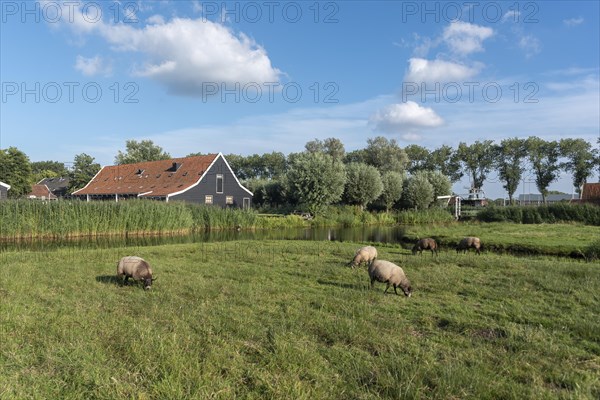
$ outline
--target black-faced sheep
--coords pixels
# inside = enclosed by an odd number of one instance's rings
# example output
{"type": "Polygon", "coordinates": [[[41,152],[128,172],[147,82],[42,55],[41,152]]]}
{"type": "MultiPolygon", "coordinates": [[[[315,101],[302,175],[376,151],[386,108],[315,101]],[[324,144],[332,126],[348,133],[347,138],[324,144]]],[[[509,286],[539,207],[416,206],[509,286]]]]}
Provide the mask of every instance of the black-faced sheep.
{"type": "Polygon", "coordinates": [[[348,265],[351,265],[353,269],[358,266],[363,262],[367,263],[367,265],[377,258],[378,254],[376,248],[372,246],[365,246],[360,248],[356,251],[355,255],[348,265]]]}
{"type": "Polygon", "coordinates": [[[425,250],[430,250],[433,257],[434,253],[438,255],[438,246],[435,240],[431,238],[427,238],[423,239],[420,239],[415,245],[412,249],[412,252],[414,256],[418,251],[422,256],[422,251],[425,250]]]}
{"type": "Polygon", "coordinates": [[[457,253],[461,252],[462,250],[464,254],[465,253],[471,248],[475,249],[476,253],[479,255],[482,248],[482,244],[479,238],[477,237],[464,237],[459,243],[456,249],[457,253]]]}
{"type": "Polygon", "coordinates": [[[142,258],[135,256],[128,256],[120,259],[117,265],[117,277],[124,277],[123,284],[126,285],[128,280],[130,277],[136,280],[142,280],[144,284],[144,289],[147,290],[151,289],[152,282],[157,279],[152,277],[152,270],[149,264],[142,258]]]}
{"type": "Polygon", "coordinates": [[[384,292],[385,295],[391,284],[394,288],[394,291],[398,296],[397,287],[401,288],[406,297],[410,297],[412,293],[411,285],[402,268],[389,261],[381,260],[375,260],[369,264],[368,272],[370,279],[371,288],[373,288],[374,283],[376,280],[383,283],[388,283],[384,292]]]}

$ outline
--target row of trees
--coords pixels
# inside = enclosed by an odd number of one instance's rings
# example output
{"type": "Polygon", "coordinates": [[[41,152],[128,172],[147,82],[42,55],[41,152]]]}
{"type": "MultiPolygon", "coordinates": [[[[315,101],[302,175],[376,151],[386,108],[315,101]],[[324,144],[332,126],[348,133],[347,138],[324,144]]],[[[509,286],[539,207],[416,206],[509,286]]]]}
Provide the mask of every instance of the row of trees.
{"type": "MultiPolygon", "coordinates": [[[[481,189],[491,176],[501,183],[507,192],[511,203],[519,184],[523,179],[525,173],[529,172],[533,175],[537,188],[545,199],[549,191],[549,186],[559,178],[561,170],[571,174],[573,185],[579,193],[582,186],[593,174],[595,169],[600,176],[600,152],[584,139],[569,138],[558,141],[546,141],[536,137],[522,138],[509,138],[497,143],[491,140],[477,141],[471,144],[460,142],[456,149],[446,145],[431,150],[418,145],[409,145],[402,150],[395,141],[380,137],[368,139],[366,148],[346,153],[343,144],[338,139],[330,138],[323,141],[316,139],[307,143],[304,150],[308,153],[320,153],[328,155],[335,161],[341,161],[345,164],[362,163],[373,166],[381,172],[394,171],[402,175],[436,171],[447,177],[453,184],[467,175],[472,187],[481,189]]],[[[279,179],[287,169],[293,154],[286,158],[282,153],[271,153],[262,155],[255,154],[251,156],[227,155],[228,160],[241,179],[248,180],[279,179]]]]}
{"type": "MultiPolygon", "coordinates": [[[[255,202],[273,206],[304,204],[325,204],[329,202],[341,202],[364,207],[376,201],[387,209],[395,205],[423,208],[417,199],[430,200],[429,191],[439,196],[450,192],[450,184],[468,176],[473,187],[480,189],[493,173],[502,184],[511,201],[525,172],[532,171],[538,189],[545,198],[550,185],[564,171],[571,174],[574,186],[579,189],[593,173],[595,168],[600,176],[600,152],[585,140],[569,138],[558,141],[546,141],[537,137],[504,139],[498,143],[488,140],[468,144],[461,142],[456,149],[446,145],[430,150],[417,144],[401,148],[395,140],[382,137],[369,138],[365,148],[347,152],[339,139],[312,140],[306,143],[304,152],[286,155],[276,152],[244,156],[233,154],[225,155],[238,178],[246,183],[257,195],[255,202]],[[399,186],[403,187],[398,197],[399,186]]],[[[83,153],[76,156],[70,169],[65,168],[64,163],[53,161],[30,162],[27,156],[17,148],[0,149],[0,179],[13,187],[9,193],[14,198],[30,192],[31,184],[48,177],[69,176],[71,192],[82,187],[101,169],[92,156],[83,153]]],[[[116,164],[123,164],[172,158],[169,154],[149,140],[127,140],[125,152],[119,151],[114,160],[116,164]]]]}

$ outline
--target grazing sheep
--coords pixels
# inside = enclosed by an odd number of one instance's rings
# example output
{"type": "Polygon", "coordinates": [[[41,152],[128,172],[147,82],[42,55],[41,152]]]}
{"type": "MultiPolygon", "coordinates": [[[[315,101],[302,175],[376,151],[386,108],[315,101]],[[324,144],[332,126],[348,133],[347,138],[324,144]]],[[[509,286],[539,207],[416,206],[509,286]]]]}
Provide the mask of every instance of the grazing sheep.
{"type": "Polygon", "coordinates": [[[355,255],[348,265],[351,265],[353,269],[358,266],[363,262],[367,262],[367,265],[371,263],[378,256],[376,248],[372,246],[365,246],[360,248],[356,251],[355,255]]]}
{"type": "Polygon", "coordinates": [[[461,250],[465,254],[470,248],[474,248],[477,254],[479,255],[482,248],[482,244],[479,238],[477,237],[466,237],[461,240],[456,249],[456,250],[458,254],[461,250]]]}
{"type": "Polygon", "coordinates": [[[149,264],[141,258],[136,256],[129,256],[121,258],[117,265],[117,277],[124,277],[123,284],[126,285],[128,280],[130,277],[136,280],[143,280],[144,284],[144,289],[147,290],[151,289],[152,282],[157,279],[152,277],[152,270],[149,264]]]}
{"type": "Polygon", "coordinates": [[[373,288],[374,282],[376,280],[383,283],[388,283],[384,292],[384,295],[392,284],[395,292],[398,295],[396,288],[400,286],[403,292],[404,292],[405,296],[410,297],[412,293],[411,285],[402,268],[389,261],[381,260],[375,260],[369,264],[368,272],[370,279],[371,288],[373,288]]]}
{"type": "Polygon", "coordinates": [[[438,246],[435,240],[431,238],[426,238],[424,239],[420,239],[415,245],[412,250],[413,255],[415,255],[418,251],[422,256],[422,251],[425,250],[430,250],[433,257],[434,253],[438,255],[438,246]]]}

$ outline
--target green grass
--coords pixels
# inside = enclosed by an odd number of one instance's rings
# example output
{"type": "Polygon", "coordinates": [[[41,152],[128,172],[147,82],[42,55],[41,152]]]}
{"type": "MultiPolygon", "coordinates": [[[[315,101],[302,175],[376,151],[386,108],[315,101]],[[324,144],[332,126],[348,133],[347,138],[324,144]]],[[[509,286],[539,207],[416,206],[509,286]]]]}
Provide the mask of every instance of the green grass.
{"type": "Polygon", "coordinates": [[[508,223],[493,223],[461,222],[452,224],[434,225],[420,225],[407,227],[406,238],[413,241],[419,238],[432,237],[436,239],[441,246],[442,250],[452,251],[458,242],[465,236],[476,236],[480,238],[486,249],[498,252],[512,252],[516,253],[582,257],[591,243],[600,236],[600,227],[577,224],[529,224],[525,225],[508,223]]]}
{"type": "Polygon", "coordinates": [[[459,255],[446,251],[438,257],[414,256],[397,246],[378,246],[380,257],[400,263],[413,283],[413,298],[383,294],[383,283],[370,290],[366,270],[345,268],[358,244],[327,242],[283,241],[249,241],[88,250],[70,249],[42,252],[0,252],[0,399],[232,399],[374,399],[378,398],[453,399],[597,399],[600,395],[600,264],[543,257],[519,258],[507,255],[459,255]],[[147,258],[159,279],[147,293],[139,286],[121,287],[114,277],[116,260],[131,253],[147,258]]]}

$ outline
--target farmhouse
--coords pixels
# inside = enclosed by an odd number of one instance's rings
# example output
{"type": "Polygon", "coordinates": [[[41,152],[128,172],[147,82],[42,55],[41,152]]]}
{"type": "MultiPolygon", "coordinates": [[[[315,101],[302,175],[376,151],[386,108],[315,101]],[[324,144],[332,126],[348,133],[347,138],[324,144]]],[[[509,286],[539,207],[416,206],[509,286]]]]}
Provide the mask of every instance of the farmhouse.
{"type": "Polygon", "coordinates": [[[41,185],[45,185],[49,190],[52,194],[58,198],[65,198],[68,194],[68,186],[70,181],[68,177],[58,177],[54,178],[47,178],[43,179],[36,184],[41,185]]]}
{"type": "Polygon", "coordinates": [[[8,191],[11,187],[11,186],[5,183],[0,181],[0,200],[3,199],[7,199],[8,195],[8,191]]]}
{"type": "Polygon", "coordinates": [[[250,191],[241,185],[222,153],[207,155],[137,163],[103,167],[85,187],[72,193],[72,195],[87,200],[116,200],[134,198],[144,198],[167,201],[185,201],[206,204],[211,204],[227,207],[250,208],[253,195],[250,191]]]}
{"type": "Polygon", "coordinates": [[[28,199],[47,200],[57,200],[57,196],[54,195],[48,187],[47,185],[43,184],[33,184],[31,191],[27,196],[28,199]]]}

